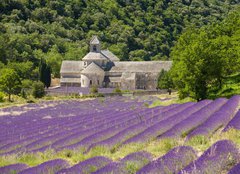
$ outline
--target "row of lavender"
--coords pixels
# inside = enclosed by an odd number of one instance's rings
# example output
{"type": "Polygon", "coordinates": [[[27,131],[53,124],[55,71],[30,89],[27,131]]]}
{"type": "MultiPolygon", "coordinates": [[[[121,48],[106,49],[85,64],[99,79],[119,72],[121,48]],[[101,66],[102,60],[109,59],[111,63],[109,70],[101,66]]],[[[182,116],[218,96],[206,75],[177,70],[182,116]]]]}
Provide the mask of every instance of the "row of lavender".
{"type": "MultiPolygon", "coordinates": [[[[238,111],[240,96],[235,96],[228,100],[221,98],[214,101],[206,100],[196,103],[191,102],[179,105],[172,105],[165,107],[157,107],[151,109],[144,107],[143,103],[147,101],[140,101],[136,99],[132,100],[120,97],[110,98],[103,100],[96,100],[81,102],[71,101],[56,103],[51,108],[39,108],[35,110],[31,109],[20,116],[15,117],[9,116],[1,117],[1,123],[0,127],[2,131],[0,134],[0,154],[5,155],[20,152],[30,152],[43,151],[50,148],[54,148],[55,150],[72,149],[83,147],[88,151],[97,146],[106,146],[112,150],[124,144],[140,142],[145,142],[155,138],[178,137],[183,137],[187,136],[187,139],[197,135],[210,135],[220,128],[225,126],[224,131],[232,127],[238,129],[240,124],[240,113],[238,111]]],[[[116,166],[116,164],[111,165],[116,166]]]]}
{"type": "MultiPolygon", "coordinates": [[[[66,148],[71,149],[77,148],[83,146],[89,150],[96,146],[102,145],[114,148],[118,145],[134,142],[144,142],[157,137],[161,138],[182,136],[184,132],[188,132],[194,128],[199,127],[187,136],[189,137],[193,134],[198,135],[203,133],[197,131],[202,127],[206,129],[206,125],[211,125],[209,132],[204,132],[207,134],[214,131],[228,122],[234,115],[237,110],[239,100],[239,96],[235,96],[229,100],[223,99],[218,99],[214,101],[207,100],[197,103],[188,103],[180,105],[173,105],[166,107],[159,107],[152,109],[140,108],[135,101],[119,103],[118,99],[118,105],[111,100],[101,103],[102,110],[95,108],[89,113],[79,114],[79,110],[85,106],[78,107],[75,103],[63,103],[56,106],[51,109],[47,108],[34,111],[28,113],[20,117],[3,117],[7,124],[3,125],[2,131],[0,135],[1,140],[0,149],[2,155],[14,153],[24,150],[29,152],[40,151],[44,151],[50,147],[59,150],[66,148]],[[217,119],[217,115],[221,115],[221,119],[217,119]],[[27,119],[23,121],[23,116],[27,119]],[[59,117],[59,110],[61,114],[59,117]],[[69,115],[70,112],[73,116],[69,115]],[[112,107],[116,109],[114,111],[112,107]],[[106,108],[103,107],[105,104],[106,108]]],[[[91,101],[86,104],[95,107],[99,105],[95,103],[97,101],[91,101]]],[[[226,128],[238,123],[232,121],[226,128]]],[[[237,120],[239,116],[237,115],[233,120],[237,120]]],[[[138,104],[142,104],[140,101],[138,104]]]]}
{"type": "MultiPolygon", "coordinates": [[[[119,132],[129,130],[127,132],[131,131],[130,127],[134,126],[139,129],[139,125],[142,125],[142,129],[143,129],[157,121],[163,118],[162,114],[159,114],[161,110],[166,111],[172,108],[176,108],[176,112],[185,108],[193,103],[188,103],[184,105],[180,106],[173,105],[165,108],[159,107],[153,109],[141,108],[135,104],[134,102],[135,106],[128,109],[130,103],[128,102],[124,104],[124,109],[115,111],[107,110],[100,112],[83,115],[82,117],[78,116],[50,119],[45,122],[46,119],[41,119],[37,120],[35,116],[32,122],[28,123],[27,121],[23,123],[22,129],[18,129],[21,124],[14,122],[16,126],[17,131],[11,131],[6,137],[6,133],[4,133],[5,139],[2,144],[0,148],[4,155],[18,152],[22,150],[33,151],[42,151],[46,149],[50,146],[56,149],[71,148],[75,148],[80,146],[89,147],[95,143],[104,140],[104,138],[112,137],[113,135],[117,135],[119,132]],[[39,149],[34,149],[35,145],[39,149]],[[42,144],[44,147],[39,148],[42,144]],[[148,118],[150,114],[152,117],[148,118]]],[[[30,116],[28,116],[28,121],[30,121],[30,116]]],[[[171,113],[175,113],[172,110],[171,113]]]]}
{"type": "Polygon", "coordinates": [[[47,149],[55,141],[55,145],[64,145],[60,142],[68,142],[76,141],[76,137],[85,135],[86,136],[95,133],[101,129],[105,129],[114,125],[113,123],[118,124],[122,119],[127,118],[129,114],[135,115],[142,110],[146,109],[143,104],[146,101],[131,100],[119,97],[117,98],[112,98],[101,100],[95,100],[82,102],[74,101],[67,101],[59,103],[53,107],[33,110],[26,112],[19,116],[15,117],[9,116],[1,117],[0,119],[2,124],[0,126],[1,130],[0,135],[0,151],[4,154],[14,153],[22,150],[29,151],[35,150],[34,147],[38,147],[42,145],[41,150],[47,149]]]}
{"type": "Polygon", "coordinates": [[[151,154],[143,151],[130,154],[123,158],[117,161],[113,161],[105,157],[99,156],[88,159],[77,164],[71,167],[68,162],[64,160],[60,159],[51,160],[34,167],[30,167],[24,164],[16,164],[7,166],[0,168],[0,173],[7,174],[13,173],[26,174],[48,174],[52,173],[61,174],[82,174],[80,173],[89,174],[126,174],[130,173],[145,174],[157,174],[174,173],[183,174],[218,173],[222,172],[230,174],[238,174],[240,167],[240,160],[239,151],[231,141],[227,140],[221,140],[214,144],[208,149],[198,158],[196,151],[192,147],[186,146],[182,146],[176,147],[171,150],[166,154],[154,160],[151,154]]]}

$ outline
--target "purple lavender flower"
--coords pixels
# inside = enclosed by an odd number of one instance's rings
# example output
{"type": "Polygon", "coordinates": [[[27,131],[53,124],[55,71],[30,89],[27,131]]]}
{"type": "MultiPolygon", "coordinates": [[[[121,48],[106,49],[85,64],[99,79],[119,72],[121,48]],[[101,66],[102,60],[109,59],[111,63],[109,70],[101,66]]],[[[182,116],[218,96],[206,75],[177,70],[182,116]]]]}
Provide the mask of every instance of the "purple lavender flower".
{"type": "Polygon", "coordinates": [[[233,167],[228,173],[229,174],[239,174],[240,172],[240,163],[239,163],[233,167]]]}
{"type": "Polygon", "coordinates": [[[225,127],[228,122],[230,121],[237,111],[238,110],[238,106],[240,102],[240,96],[234,96],[226,102],[221,108],[207,119],[203,124],[198,127],[193,131],[189,134],[187,138],[190,138],[197,135],[207,135],[209,136],[219,128],[221,127],[225,127]]]}
{"type": "Polygon", "coordinates": [[[111,160],[105,157],[99,156],[95,157],[94,157],[81,162],[69,168],[65,169],[63,169],[57,172],[57,174],[77,174],[82,173],[86,174],[91,173],[103,167],[112,162],[111,160]]]}
{"type": "Polygon", "coordinates": [[[28,168],[29,166],[25,164],[19,163],[18,164],[14,164],[2,167],[0,167],[0,173],[3,174],[9,174],[18,173],[28,168]]]}
{"type": "Polygon", "coordinates": [[[175,125],[181,121],[185,119],[195,112],[197,111],[211,102],[212,101],[206,100],[204,100],[189,107],[180,112],[175,114],[172,116],[160,121],[156,123],[150,127],[146,129],[142,132],[131,138],[131,141],[129,138],[128,142],[145,142],[157,137],[166,131],[170,129],[175,125]]]}
{"type": "Polygon", "coordinates": [[[53,148],[61,149],[66,146],[80,141],[87,136],[95,134],[100,131],[113,126],[113,122],[117,125],[120,121],[124,122],[128,116],[130,119],[138,113],[145,109],[150,110],[142,107],[143,102],[135,99],[127,100],[124,98],[118,98],[114,97],[112,98],[105,98],[103,102],[99,100],[85,101],[81,102],[76,101],[48,102],[42,104],[54,104],[54,106],[42,108],[34,110],[33,109],[22,114],[21,117],[1,117],[0,120],[3,125],[0,125],[3,129],[0,133],[0,147],[1,155],[4,155],[23,151],[26,152],[36,152],[44,149],[53,148]],[[84,130],[86,134],[82,137],[84,130]]]}
{"type": "Polygon", "coordinates": [[[168,173],[176,173],[186,166],[196,158],[196,154],[194,150],[190,147],[186,146],[179,146],[169,151],[168,153],[154,161],[146,165],[137,172],[137,174],[155,174],[159,173],[163,174],[168,173]]]}
{"type": "Polygon", "coordinates": [[[100,141],[91,145],[89,148],[90,149],[96,146],[106,146],[111,149],[115,148],[118,144],[119,145],[128,139],[128,138],[138,134],[148,127],[149,127],[155,123],[157,121],[161,120],[163,117],[163,115],[167,115],[167,113],[170,113],[170,110],[175,109],[180,105],[172,105],[162,108],[154,108],[149,114],[145,115],[146,114],[140,114],[144,117],[140,117],[143,119],[140,122],[134,125],[130,126],[123,130],[118,132],[118,133],[113,136],[102,141],[100,141]]]}
{"type": "Polygon", "coordinates": [[[233,118],[224,129],[223,131],[227,131],[228,129],[233,128],[239,130],[240,130],[240,111],[239,109],[237,113],[233,118]]]}
{"type": "Polygon", "coordinates": [[[151,161],[152,161],[153,157],[150,153],[144,151],[140,151],[140,152],[131,153],[119,161],[110,163],[109,164],[93,173],[94,174],[124,174],[133,173],[137,172],[134,170],[137,170],[147,164],[151,161]]]}
{"type": "Polygon", "coordinates": [[[200,125],[205,121],[227,101],[226,99],[220,98],[212,102],[208,105],[204,107],[179,123],[174,126],[159,137],[161,140],[161,138],[172,137],[177,137],[184,136],[194,129],[200,125]]]}
{"type": "Polygon", "coordinates": [[[60,170],[64,168],[65,168],[69,167],[69,163],[67,161],[60,159],[56,159],[54,160],[48,161],[41,164],[37,166],[29,168],[20,172],[19,174],[46,174],[55,173],[60,170]]]}
{"type": "MultiPolygon", "coordinates": [[[[157,121],[162,121],[175,115],[176,114],[177,114],[190,107],[196,103],[190,102],[188,103],[186,103],[176,107],[173,109],[162,114],[160,119],[157,121]]],[[[137,135],[132,137],[128,139],[124,142],[122,143],[125,144],[132,143],[136,142],[136,139],[142,139],[137,137],[142,135],[138,134],[137,135]]],[[[152,123],[151,125],[146,128],[150,127],[151,130],[151,126],[155,123],[152,123]]]]}
{"type": "Polygon", "coordinates": [[[119,163],[115,162],[113,162],[109,164],[108,165],[92,173],[93,174],[128,174],[126,170],[123,168],[122,167],[119,163]]]}
{"type": "Polygon", "coordinates": [[[198,159],[194,161],[182,170],[179,174],[197,174],[210,173],[208,172],[214,173],[218,173],[226,169],[230,166],[234,165],[239,159],[239,154],[238,150],[232,142],[228,140],[222,140],[220,141],[219,141],[214,144],[201,155],[198,159]]]}
{"type": "Polygon", "coordinates": [[[151,161],[153,158],[152,154],[149,153],[145,151],[141,151],[133,153],[132,153],[128,155],[122,159],[121,158],[121,162],[132,161],[151,161]]]}

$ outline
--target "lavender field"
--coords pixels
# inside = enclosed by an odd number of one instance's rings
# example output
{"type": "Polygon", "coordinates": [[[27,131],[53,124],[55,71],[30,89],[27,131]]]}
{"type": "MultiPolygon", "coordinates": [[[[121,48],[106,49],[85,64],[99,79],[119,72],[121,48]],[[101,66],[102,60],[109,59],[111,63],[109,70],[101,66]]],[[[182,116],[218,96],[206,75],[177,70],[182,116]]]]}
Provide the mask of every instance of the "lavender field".
{"type": "Polygon", "coordinates": [[[173,104],[166,106],[148,107],[157,97],[122,97],[101,98],[90,100],[80,101],[76,100],[50,101],[0,109],[0,174],[10,174],[14,173],[25,174],[86,174],[90,173],[99,174],[126,174],[130,173],[145,174],[196,174],[219,173],[240,174],[240,110],[240,96],[234,96],[230,99],[222,98],[214,100],[205,100],[198,102],[189,102],[181,104],[173,104]]]}

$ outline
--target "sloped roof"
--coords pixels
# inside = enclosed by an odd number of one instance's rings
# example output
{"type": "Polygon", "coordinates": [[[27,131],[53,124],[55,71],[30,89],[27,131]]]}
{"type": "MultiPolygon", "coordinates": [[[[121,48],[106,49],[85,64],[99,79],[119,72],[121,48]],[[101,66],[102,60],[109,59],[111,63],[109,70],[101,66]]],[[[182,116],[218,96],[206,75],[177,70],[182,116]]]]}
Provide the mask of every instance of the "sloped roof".
{"type": "Polygon", "coordinates": [[[85,74],[105,74],[104,70],[97,65],[93,62],[91,64],[86,67],[86,69],[85,69],[80,73],[85,74]]]}
{"type": "Polygon", "coordinates": [[[95,44],[93,45],[97,44],[100,44],[100,41],[99,41],[97,36],[93,36],[90,42],[90,44],[95,44]]]}
{"type": "Polygon", "coordinates": [[[63,61],[61,67],[60,73],[78,73],[78,72],[80,73],[83,68],[82,63],[82,61],[63,61]]]}
{"type": "Polygon", "coordinates": [[[137,61],[131,62],[123,61],[121,62],[114,62],[114,65],[109,72],[143,72],[147,73],[148,72],[155,73],[159,73],[162,69],[167,70],[169,70],[170,69],[172,65],[172,61],[137,61]]]}
{"type": "Polygon", "coordinates": [[[99,59],[103,60],[107,60],[107,59],[102,53],[90,52],[81,60],[99,60],[99,59]]]}
{"type": "Polygon", "coordinates": [[[115,61],[120,61],[120,59],[118,57],[108,50],[103,50],[101,51],[103,55],[104,55],[109,59],[114,62],[115,61]]]}

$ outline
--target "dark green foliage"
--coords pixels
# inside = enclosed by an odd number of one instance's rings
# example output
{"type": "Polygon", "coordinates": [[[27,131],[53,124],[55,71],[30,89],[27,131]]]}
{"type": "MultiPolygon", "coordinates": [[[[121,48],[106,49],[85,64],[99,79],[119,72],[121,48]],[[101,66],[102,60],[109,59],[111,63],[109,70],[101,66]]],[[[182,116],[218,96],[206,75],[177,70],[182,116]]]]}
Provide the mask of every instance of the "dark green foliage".
{"type": "Polygon", "coordinates": [[[45,71],[45,79],[46,77],[45,81],[45,85],[47,88],[50,87],[51,83],[51,68],[48,64],[45,71]]]}
{"type": "Polygon", "coordinates": [[[116,88],[112,91],[115,93],[121,94],[122,92],[122,90],[121,89],[117,87],[118,88],[116,88]]]}
{"type": "Polygon", "coordinates": [[[27,89],[31,89],[33,84],[33,81],[26,79],[24,80],[22,80],[22,88],[27,89]]]}
{"type": "Polygon", "coordinates": [[[4,102],[4,93],[2,92],[0,92],[0,102],[4,102]]]}
{"type": "Polygon", "coordinates": [[[162,70],[159,75],[158,82],[158,88],[161,89],[169,89],[169,90],[173,88],[174,88],[173,82],[171,76],[170,77],[170,72],[168,72],[164,70],[162,70]]]}
{"type": "Polygon", "coordinates": [[[239,34],[240,32],[240,11],[235,11],[229,15],[227,19],[222,22],[218,24],[205,26],[199,29],[190,28],[180,37],[176,45],[173,49],[172,56],[174,63],[172,69],[172,75],[174,82],[178,89],[182,98],[189,96],[199,100],[206,99],[209,95],[209,91],[216,90],[220,90],[223,85],[224,76],[225,77],[234,73],[239,72],[240,64],[240,44],[239,46],[240,40],[239,34]]]}
{"type": "Polygon", "coordinates": [[[39,79],[45,86],[46,74],[46,69],[47,65],[45,59],[41,58],[40,64],[39,67],[39,79]]]}
{"type": "MultiPolygon", "coordinates": [[[[199,27],[204,25],[221,21],[227,14],[231,10],[240,3],[238,1],[194,0],[171,1],[167,0],[133,0],[129,1],[121,0],[90,0],[86,1],[80,0],[53,0],[49,1],[41,0],[32,1],[14,0],[2,0],[0,3],[1,14],[0,15],[0,61],[6,64],[9,62],[33,62],[32,70],[36,69],[39,65],[41,58],[45,58],[47,63],[51,66],[53,75],[58,78],[60,66],[62,60],[80,60],[88,51],[88,43],[93,34],[97,34],[101,40],[103,49],[109,48],[114,53],[122,60],[167,60],[174,44],[185,28],[193,25],[199,27]]],[[[30,76],[31,79],[36,76],[30,76]]]]}
{"type": "Polygon", "coordinates": [[[92,86],[90,89],[90,93],[93,94],[97,94],[98,92],[98,88],[96,86],[92,86]]]}
{"type": "Polygon", "coordinates": [[[32,94],[34,98],[41,98],[45,95],[44,84],[41,82],[34,82],[33,87],[32,94]]]}
{"type": "Polygon", "coordinates": [[[31,79],[33,74],[32,73],[33,67],[33,63],[29,61],[25,62],[9,62],[7,65],[7,67],[15,70],[21,79],[31,79]]]}
{"type": "Polygon", "coordinates": [[[51,67],[46,63],[45,59],[42,58],[40,62],[39,71],[39,79],[44,85],[44,86],[48,88],[49,86],[50,88],[51,82],[51,67]]]}
{"type": "Polygon", "coordinates": [[[232,74],[228,76],[225,76],[222,82],[222,87],[221,89],[217,88],[213,88],[209,90],[209,98],[214,99],[215,99],[219,97],[224,97],[229,98],[233,96],[233,95],[240,94],[240,73],[238,72],[239,73],[232,74]]]}
{"type": "Polygon", "coordinates": [[[21,96],[22,98],[27,99],[27,94],[25,89],[23,87],[21,91],[21,96]]]}
{"type": "Polygon", "coordinates": [[[17,72],[12,69],[7,68],[0,70],[0,89],[7,94],[8,94],[8,100],[11,101],[11,96],[12,94],[16,94],[20,93],[21,89],[21,83],[20,78],[17,73],[17,72]]]}

